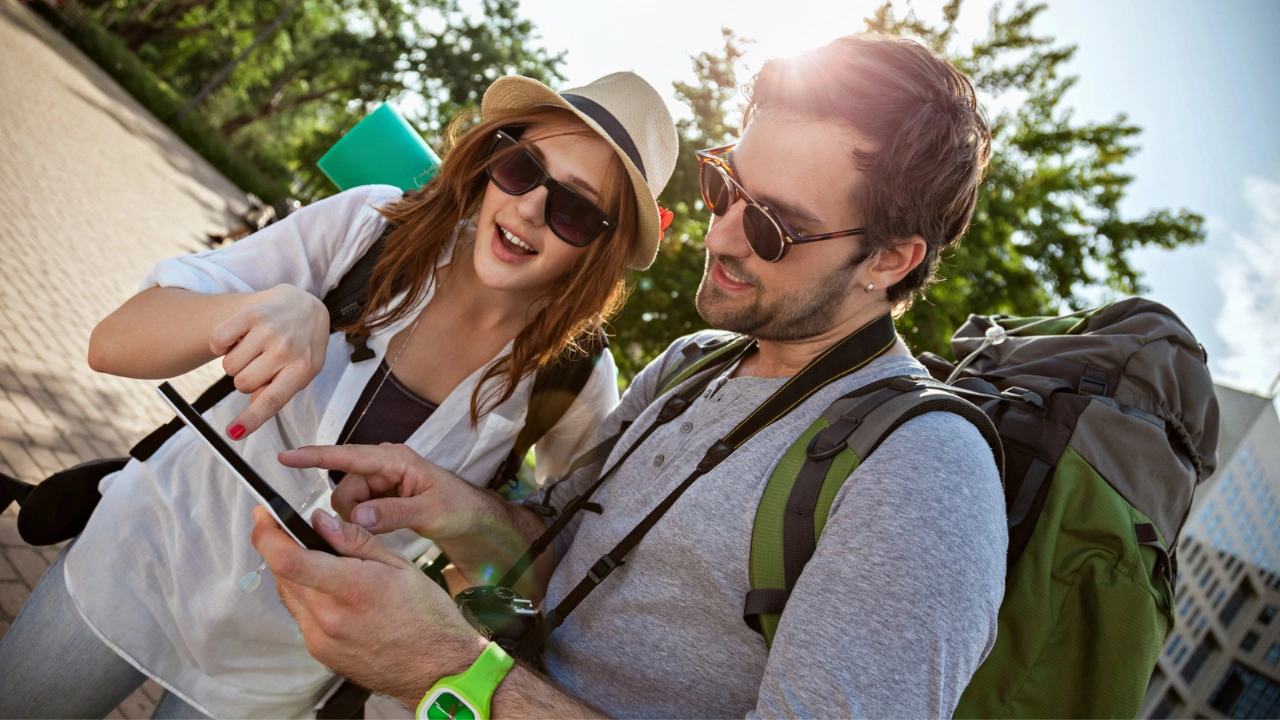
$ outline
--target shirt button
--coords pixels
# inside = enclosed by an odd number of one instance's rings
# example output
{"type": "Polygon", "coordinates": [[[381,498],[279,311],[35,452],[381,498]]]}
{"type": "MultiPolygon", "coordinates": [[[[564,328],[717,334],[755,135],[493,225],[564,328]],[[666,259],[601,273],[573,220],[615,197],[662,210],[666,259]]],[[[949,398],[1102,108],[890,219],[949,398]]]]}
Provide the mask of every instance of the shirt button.
{"type": "Polygon", "coordinates": [[[655,467],[660,467],[663,463],[666,457],[660,453],[654,457],[653,463],[655,467]]]}
{"type": "Polygon", "coordinates": [[[680,433],[687,434],[691,432],[693,428],[693,424],[690,422],[684,422],[680,427],[680,433]]]}

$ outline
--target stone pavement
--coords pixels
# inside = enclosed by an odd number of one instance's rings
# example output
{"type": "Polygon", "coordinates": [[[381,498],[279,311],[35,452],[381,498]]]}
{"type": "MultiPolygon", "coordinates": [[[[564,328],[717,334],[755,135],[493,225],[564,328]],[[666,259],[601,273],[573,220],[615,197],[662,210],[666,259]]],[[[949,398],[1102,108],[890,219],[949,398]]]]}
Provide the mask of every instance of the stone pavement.
{"type": "MultiPolygon", "coordinates": [[[[153,390],[156,383],[95,374],[86,364],[88,339],[94,324],[130,296],[151,266],[163,258],[203,249],[203,232],[224,230],[232,221],[230,210],[244,207],[243,194],[178,139],[81,53],[15,0],[0,0],[0,470],[31,482],[86,459],[123,455],[136,440],[171,415],[153,390]]],[[[8,629],[28,594],[59,550],[26,546],[17,535],[13,507],[0,517],[0,636],[8,629]]],[[[109,717],[149,717],[160,689],[150,682],[109,717]]],[[[179,379],[175,384],[190,398],[218,375],[214,365],[179,379]]]]}

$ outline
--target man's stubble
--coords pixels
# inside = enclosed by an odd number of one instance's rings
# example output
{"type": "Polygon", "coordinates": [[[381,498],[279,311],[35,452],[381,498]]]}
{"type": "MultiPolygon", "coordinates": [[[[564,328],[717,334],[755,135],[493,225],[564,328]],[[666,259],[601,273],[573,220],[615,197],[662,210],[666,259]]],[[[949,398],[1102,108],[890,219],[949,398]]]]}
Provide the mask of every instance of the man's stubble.
{"type": "Polygon", "coordinates": [[[696,296],[696,307],[701,317],[713,327],[768,341],[784,342],[804,340],[824,334],[837,324],[837,314],[849,291],[850,267],[841,267],[833,271],[822,281],[813,286],[787,293],[771,292],[774,297],[767,302],[761,297],[764,293],[758,278],[746,270],[737,258],[708,253],[706,268],[696,296]],[[730,295],[716,284],[711,277],[711,267],[716,260],[734,275],[751,283],[755,288],[755,299],[744,307],[732,307],[730,295]]]}

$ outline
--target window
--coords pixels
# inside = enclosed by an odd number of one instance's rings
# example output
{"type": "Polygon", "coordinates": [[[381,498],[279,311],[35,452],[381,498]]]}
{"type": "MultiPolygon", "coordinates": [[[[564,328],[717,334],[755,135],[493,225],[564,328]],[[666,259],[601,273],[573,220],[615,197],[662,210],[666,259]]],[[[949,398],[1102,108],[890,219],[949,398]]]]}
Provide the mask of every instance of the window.
{"type": "Polygon", "coordinates": [[[1182,701],[1173,688],[1169,688],[1148,717],[1158,720],[1181,716],[1184,705],[1182,701]]]}
{"type": "Polygon", "coordinates": [[[1273,643],[1269,649],[1264,659],[1266,663],[1273,666],[1280,662],[1280,643],[1273,643]]]}
{"type": "Polygon", "coordinates": [[[1205,617],[1201,617],[1194,630],[1194,634],[1198,636],[1199,633],[1206,627],[1207,623],[1207,616],[1205,617]]]}
{"type": "Polygon", "coordinates": [[[1182,646],[1182,637],[1179,635],[1175,635],[1172,641],[1170,642],[1166,651],[1166,655],[1171,656],[1182,646]]]}
{"type": "Polygon", "coordinates": [[[1173,661],[1173,665],[1176,667],[1183,659],[1188,651],[1188,647],[1184,646],[1183,649],[1182,647],[1173,661]]]}
{"type": "Polygon", "coordinates": [[[1231,624],[1252,593],[1249,590],[1243,582],[1232,594],[1230,599],[1223,608],[1218,617],[1224,628],[1229,628],[1231,624]]]}
{"type": "MultiPolygon", "coordinates": [[[[1245,564],[1242,562],[1238,564],[1232,574],[1231,581],[1233,582],[1238,579],[1243,570],[1244,570],[1245,564]]],[[[1265,550],[1261,553],[1265,555],[1265,550]]]]}
{"type": "Polygon", "coordinates": [[[1208,588],[1205,593],[1206,597],[1212,597],[1215,592],[1218,588],[1220,583],[1218,579],[1215,578],[1208,588]]]}
{"type": "MultiPolygon", "coordinates": [[[[1201,543],[1195,542],[1190,543],[1190,551],[1186,559],[1187,564],[1188,563],[1194,562],[1204,546],[1201,543]]],[[[1211,509],[1216,503],[1210,503],[1211,509]]]]}
{"type": "Polygon", "coordinates": [[[1272,604],[1267,604],[1258,615],[1257,622],[1265,626],[1270,624],[1280,610],[1280,608],[1272,604]]]}
{"type": "Polygon", "coordinates": [[[1200,560],[1197,566],[1193,572],[1193,574],[1199,574],[1203,569],[1207,563],[1209,559],[1209,555],[1207,554],[1200,558],[1200,560]]]}
{"type": "Polygon", "coordinates": [[[1280,685],[1260,675],[1237,663],[1233,663],[1228,672],[1211,696],[1209,705],[1230,718],[1267,718],[1280,717],[1280,685]]]}
{"type": "Polygon", "coordinates": [[[1200,643],[1182,668],[1181,673],[1184,680],[1188,683],[1192,682],[1205,662],[1217,649],[1216,643],[1213,640],[1211,635],[1204,638],[1200,643]]]}
{"type": "Polygon", "coordinates": [[[1184,615],[1188,612],[1192,605],[1193,599],[1188,597],[1184,602],[1179,611],[1180,616],[1184,615]]]}
{"type": "Polygon", "coordinates": [[[1226,589],[1222,590],[1219,590],[1212,603],[1212,607],[1216,609],[1222,602],[1226,596],[1226,589]]]}
{"type": "Polygon", "coordinates": [[[1162,720],[1182,715],[1182,711],[1184,704],[1173,688],[1169,688],[1151,713],[1149,717],[1158,720],[1162,720]]]}
{"type": "Polygon", "coordinates": [[[1247,652],[1251,651],[1256,647],[1261,636],[1256,631],[1249,631],[1243,639],[1240,645],[1241,649],[1247,652]]]}

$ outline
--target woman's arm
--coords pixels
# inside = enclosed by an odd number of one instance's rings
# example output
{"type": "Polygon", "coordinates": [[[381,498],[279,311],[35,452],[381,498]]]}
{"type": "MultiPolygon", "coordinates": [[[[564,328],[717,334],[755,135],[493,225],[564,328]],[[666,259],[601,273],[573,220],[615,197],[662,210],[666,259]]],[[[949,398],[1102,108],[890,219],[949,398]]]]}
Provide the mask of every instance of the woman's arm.
{"type": "Polygon", "coordinates": [[[143,379],[158,379],[174,377],[199,367],[215,358],[210,341],[214,328],[237,312],[254,303],[259,294],[251,292],[207,295],[178,288],[154,287],[138,293],[100,322],[94,329],[89,342],[88,364],[95,371],[119,376],[143,379]]]}

